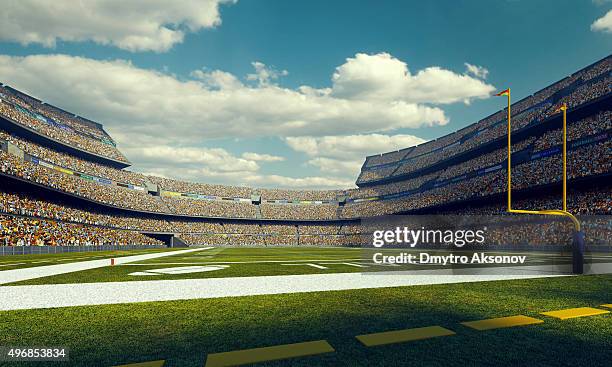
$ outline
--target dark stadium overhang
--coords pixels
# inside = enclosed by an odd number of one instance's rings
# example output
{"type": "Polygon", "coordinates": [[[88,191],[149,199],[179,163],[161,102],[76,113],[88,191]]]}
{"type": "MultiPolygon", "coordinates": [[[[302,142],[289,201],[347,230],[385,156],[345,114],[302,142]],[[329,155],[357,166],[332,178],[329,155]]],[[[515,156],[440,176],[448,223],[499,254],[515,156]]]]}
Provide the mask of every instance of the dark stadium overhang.
{"type": "MultiPolygon", "coordinates": [[[[507,142],[507,135],[503,134],[502,136],[479,145],[472,149],[455,155],[431,165],[406,174],[394,176],[362,183],[356,183],[357,187],[364,188],[384,184],[402,181],[420,176],[440,170],[455,164],[457,164],[506,146],[507,142]]],[[[599,111],[609,109],[612,104],[612,92],[593,100],[585,103],[568,110],[568,124],[579,119],[589,116],[599,111]]],[[[532,135],[546,131],[557,129],[561,127],[561,114],[556,114],[536,124],[530,124],[512,133],[512,138],[514,142],[518,142],[532,135]]]]}
{"type": "Polygon", "coordinates": [[[17,122],[6,116],[0,115],[0,128],[11,133],[37,143],[43,146],[47,147],[87,160],[113,167],[118,169],[122,169],[131,166],[131,162],[125,162],[104,156],[75,147],[69,144],[53,138],[44,135],[35,130],[17,122]]]}

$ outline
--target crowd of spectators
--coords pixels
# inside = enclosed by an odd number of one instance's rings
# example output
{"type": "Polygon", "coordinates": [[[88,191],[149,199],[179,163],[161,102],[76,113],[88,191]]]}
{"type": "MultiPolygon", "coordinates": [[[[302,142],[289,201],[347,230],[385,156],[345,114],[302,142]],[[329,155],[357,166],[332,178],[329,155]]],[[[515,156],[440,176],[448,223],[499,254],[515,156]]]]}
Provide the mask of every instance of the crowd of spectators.
{"type": "Polygon", "coordinates": [[[105,140],[114,144],[113,140],[98,124],[65,111],[49,104],[44,103],[24,93],[12,88],[2,87],[0,91],[1,96],[15,104],[50,118],[58,123],[68,125],[76,131],[84,135],[88,135],[100,140],[105,140]]]}
{"type": "Polygon", "coordinates": [[[11,175],[75,195],[99,202],[119,207],[143,211],[160,212],[168,212],[167,206],[157,197],[152,196],[143,191],[135,190],[112,185],[104,185],[72,175],[66,174],[31,162],[22,160],[10,154],[0,150],[0,172],[11,175]]]}
{"type": "Polygon", "coordinates": [[[26,153],[37,158],[74,171],[87,174],[92,176],[101,177],[112,181],[140,186],[144,185],[145,181],[147,180],[147,176],[137,173],[125,170],[121,170],[83,159],[46,147],[0,130],[0,140],[9,141],[21,149],[26,153]]]}
{"type": "Polygon", "coordinates": [[[169,232],[173,231],[173,227],[169,222],[159,219],[153,219],[141,216],[134,216],[102,214],[91,210],[86,210],[53,202],[39,198],[34,198],[28,195],[0,191],[0,213],[11,214],[44,218],[67,222],[117,228],[122,229],[164,232],[169,232]]]}
{"type": "Polygon", "coordinates": [[[206,246],[250,247],[280,247],[285,246],[298,247],[346,247],[350,246],[355,247],[360,245],[360,237],[355,235],[333,234],[311,235],[292,235],[270,234],[221,234],[183,233],[179,236],[184,242],[191,246],[195,245],[206,246]]]}
{"type": "MultiPolygon", "coordinates": [[[[104,203],[132,209],[165,213],[172,213],[190,216],[256,218],[258,207],[252,203],[226,200],[199,200],[181,197],[154,197],[145,192],[115,186],[103,185],[71,175],[65,174],[21,159],[4,152],[0,152],[2,160],[1,171],[38,183],[104,203]]],[[[410,196],[405,200],[394,200],[387,203],[370,202],[358,204],[350,204],[343,209],[343,215],[361,216],[353,210],[355,206],[368,207],[368,211],[379,212],[379,205],[388,206],[393,202],[402,202],[398,207],[404,210],[415,209],[469,198],[473,196],[482,196],[505,191],[505,171],[481,176],[420,192],[410,196]]],[[[568,156],[569,177],[573,178],[609,172],[612,164],[609,155],[612,144],[610,139],[597,144],[584,146],[569,151],[568,156]]],[[[556,154],[516,166],[513,171],[514,188],[519,189],[560,181],[561,169],[560,155],[556,154]]],[[[338,204],[276,204],[263,202],[259,207],[261,211],[261,218],[305,220],[321,220],[337,218],[338,204]]],[[[435,178],[435,175],[418,177],[405,183],[395,183],[385,187],[366,189],[380,194],[397,192],[405,189],[409,190],[419,187],[421,183],[435,178]]],[[[483,156],[474,160],[473,167],[479,169],[478,161],[487,157],[483,156]]]]}
{"type": "Polygon", "coordinates": [[[261,203],[260,205],[261,213],[263,218],[278,219],[303,220],[318,220],[333,219],[337,218],[337,214],[338,204],[283,204],[261,203]]]}
{"type": "MultiPolygon", "coordinates": [[[[350,190],[305,190],[261,189],[189,182],[139,174],[87,161],[0,131],[0,140],[10,141],[29,155],[24,160],[0,150],[0,168],[2,172],[102,203],[135,210],[187,216],[254,219],[315,220],[337,219],[339,213],[350,218],[426,208],[466,199],[500,193],[505,190],[505,170],[494,170],[483,176],[461,179],[465,175],[504,162],[506,149],[500,149],[429,174],[417,176],[411,179],[350,190]],[[351,203],[342,208],[334,200],[347,192],[351,200],[407,192],[412,193],[400,199],[351,203]],[[30,156],[79,172],[113,181],[110,186],[29,161],[30,156]],[[242,198],[246,200],[209,200],[163,194],[165,190],[213,196],[219,198],[242,198]],[[157,184],[163,196],[150,195],[147,191],[119,187],[116,183],[144,186],[149,182],[157,184]],[[291,203],[293,201],[332,201],[324,204],[291,203]],[[261,195],[261,205],[256,205],[250,201],[252,195],[261,195]],[[289,203],[273,203],[269,200],[285,200],[289,203]]],[[[418,146],[368,158],[358,181],[365,182],[392,176],[407,175],[506,134],[505,114],[503,110],[457,132],[418,146]]],[[[513,128],[518,129],[548,116],[562,103],[568,103],[570,108],[611,92],[611,57],[600,62],[514,104],[513,128]]],[[[114,148],[112,139],[96,124],[7,88],[0,86],[0,113],[41,131],[50,128],[48,134],[66,134],[114,148]],[[40,115],[61,123],[55,125],[40,115]]],[[[609,140],[569,150],[569,179],[611,172],[609,154],[612,144],[609,140]]],[[[519,189],[559,182],[561,175],[560,153],[517,165],[513,170],[513,188],[519,189]]],[[[568,140],[572,141],[610,130],[612,113],[608,110],[568,125],[568,140]]],[[[539,152],[561,143],[561,135],[558,129],[519,142],[512,147],[514,151],[532,147],[539,152]]],[[[103,223],[108,219],[87,217],[87,211],[56,214],[54,219],[92,224],[103,223]]],[[[126,220],[116,228],[130,228],[135,225],[145,229],[145,224],[130,224],[126,220]]],[[[164,226],[153,222],[148,228],[164,226]]],[[[20,210],[32,209],[21,204],[20,210]]],[[[44,212],[43,207],[33,209],[44,212]]]]}
{"type": "MultiPolygon", "coordinates": [[[[368,157],[357,182],[364,183],[380,180],[391,176],[404,175],[432,165],[463,152],[473,149],[484,143],[497,139],[507,133],[507,126],[505,122],[507,111],[503,110],[463,129],[438,139],[410,148],[395,152],[386,153],[381,155],[368,157]],[[386,166],[376,167],[382,164],[391,164],[386,166]],[[405,151],[408,154],[398,154],[405,151]],[[476,133],[468,137],[472,132],[476,133]]],[[[612,91],[612,82],[610,74],[612,70],[612,62],[608,58],[592,66],[560,81],[518,102],[513,105],[512,131],[516,131],[535,121],[541,121],[556,113],[558,107],[565,103],[571,108],[595,99],[612,91]],[[561,93],[561,98],[553,104],[552,97],[557,93],[561,93]]]]}
{"type": "MultiPolygon", "coordinates": [[[[567,142],[579,139],[583,137],[594,135],[612,129],[612,111],[605,111],[593,116],[592,116],[574,123],[568,121],[567,130],[567,142]]],[[[534,145],[534,151],[538,151],[545,150],[554,146],[562,144],[562,139],[563,137],[561,128],[559,128],[545,133],[539,137],[534,145]]]]}
{"type": "Polygon", "coordinates": [[[328,201],[335,200],[337,196],[344,192],[341,190],[292,190],[278,189],[254,188],[242,186],[234,186],[210,184],[191,182],[153,176],[146,176],[149,181],[157,184],[164,190],[185,193],[191,193],[212,196],[230,198],[251,198],[252,195],[260,195],[262,200],[281,200],[294,201],[298,200],[311,201],[328,201]]]}
{"type": "MultiPolygon", "coordinates": [[[[342,208],[342,218],[348,218],[368,217],[434,207],[460,201],[498,194],[506,191],[507,171],[503,168],[486,174],[447,184],[422,191],[398,199],[357,202],[351,202],[342,208]]],[[[612,172],[612,161],[609,156],[612,149],[612,140],[608,139],[598,143],[579,147],[568,151],[568,179],[573,179],[612,172]]],[[[529,161],[513,167],[512,176],[513,190],[525,189],[560,182],[562,174],[562,168],[561,153],[529,161]]]]}
{"type": "Polygon", "coordinates": [[[580,86],[569,94],[563,97],[548,110],[548,115],[552,115],[562,105],[566,103],[568,108],[570,109],[610,93],[612,90],[612,76],[608,75],[608,76],[599,80],[589,82],[580,86]]]}
{"type": "Polygon", "coordinates": [[[354,199],[372,197],[409,191],[420,188],[425,183],[437,179],[441,172],[435,172],[430,174],[418,176],[417,177],[401,181],[365,187],[357,189],[348,190],[349,198],[354,199]]]}
{"type": "Polygon", "coordinates": [[[395,162],[399,161],[405,158],[405,156],[413,149],[412,147],[397,151],[389,152],[377,155],[367,157],[365,162],[364,167],[376,166],[395,162]]]}
{"type": "Polygon", "coordinates": [[[225,200],[209,200],[193,199],[184,197],[162,196],[161,199],[167,206],[172,213],[189,216],[216,217],[235,218],[256,218],[257,209],[256,206],[249,202],[244,202],[225,200]]]}
{"type": "Polygon", "coordinates": [[[7,246],[80,246],[123,245],[163,245],[161,241],[149,237],[135,231],[118,230],[95,226],[70,223],[52,220],[5,215],[0,215],[0,245],[7,246]]]}
{"type": "Polygon", "coordinates": [[[148,176],[149,181],[159,185],[163,190],[186,193],[190,193],[221,197],[234,198],[250,198],[253,191],[251,187],[235,186],[230,186],[192,182],[177,180],[155,176],[148,176]]]}
{"type": "MultiPolygon", "coordinates": [[[[68,174],[16,157],[4,151],[0,151],[1,164],[0,171],[9,174],[63,191],[99,202],[119,207],[150,212],[171,213],[192,216],[254,218],[257,214],[257,207],[250,202],[227,200],[203,200],[184,197],[164,196],[158,197],[150,195],[146,191],[135,190],[114,185],[105,185],[68,174]]],[[[264,218],[289,219],[328,219],[335,218],[335,209],[338,204],[269,204],[273,208],[265,211],[264,218]]],[[[104,167],[109,171],[113,168],[104,167]]]]}
{"type": "Polygon", "coordinates": [[[293,201],[297,200],[310,201],[331,201],[336,200],[337,196],[343,194],[343,190],[296,190],[274,189],[268,189],[261,188],[259,189],[255,190],[261,194],[261,200],[284,200],[293,201]]]}
{"type": "Polygon", "coordinates": [[[41,134],[54,139],[71,146],[105,157],[120,161],[127,162],[126,157],[111,143],[80,133],[67,125],[62,125],[63,127],[50,123],[30,106],[22,102],[18,106],[14,98],[10,98],[10,102],[5,100],[7,96],[4,92],[0,99],[0,115],[4,116],[41,134]]]}
{"type": "MultiPolygon", "coordinates": [[[[344,224],[326,223],[274,224],[262,222],[241,223],[220,221],[170,220],[153,219],[135,216],[101,214],[91,210],[84,210],[25,195],[1,191],[0,196],[0,238],[5,245],[73,245],[130,244],[160,244],[136,231],[181,233],[179,238],[191,245],[246,246],[359,246],[362,228],[358,222],[344,224]],[[128,229],[133,231],[118,230],[128,229]]],[[[586,190],[573,190],[569,192],[568,207],[571,212],[579,214],[612,214],[612,197],[609,186],[586,190]]],[[[514,208],[533,210],[561,208],[561,201],[557,194],[543,197],[515,200],[514,208]]],[[[462,210],[433,211],[434,214],[475,215],[505,214],[505,200],[497,205],[464,206],[462,210]]],[[[400,208],[405,210],[414,209],[415,199],[425,200],[427,195],[416,196],[412,203],[391,201],[373,202],[375,208],[386,206],[393,212],[400,208]]],[[[531,238],[528,230],[524,235],[514,235],[512,243],[543,243],[531,238]]],[[[596,227],[589,229],[609,234],[609,226],[603,229],[596,227]]],[[[557,228],[546,233],[559,236],[564,233],[557,228]]],[[[520,230],[526,230],[529,226],[522,226],[520,230]]],[[[384,214],[379,210],[376,215],[384,214]]],[[[365,215],[360,211],[359,216],[365,215]]]]}

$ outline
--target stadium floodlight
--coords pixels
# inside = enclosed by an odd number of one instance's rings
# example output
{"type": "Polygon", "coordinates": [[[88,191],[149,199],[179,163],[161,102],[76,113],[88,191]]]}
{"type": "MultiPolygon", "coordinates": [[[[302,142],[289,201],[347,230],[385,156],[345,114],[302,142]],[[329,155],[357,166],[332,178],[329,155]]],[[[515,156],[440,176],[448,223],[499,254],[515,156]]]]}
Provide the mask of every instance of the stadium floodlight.
{"type": "Polygon", "coordinates": [[[583,274],[584,254],[584,234],[581,230],[581,225],[578,219],[574,215],[567,211],[567,106],[565,103],[554,112],[561,111],[563,116],[562,162],[563,168],[562,179],[563,184],[562,201],[562,210],[530,210],[512,209],[511,184],[511,109],[511,92],[509,88],[496,94],[496,96],[507,96],[507,174],[507,212],[512,213],[527,214],[550,215],[554,215],[566,217],[573,221],[575,231],[573,237],[573,257],[573,273],[578,274],[583,274]]]}

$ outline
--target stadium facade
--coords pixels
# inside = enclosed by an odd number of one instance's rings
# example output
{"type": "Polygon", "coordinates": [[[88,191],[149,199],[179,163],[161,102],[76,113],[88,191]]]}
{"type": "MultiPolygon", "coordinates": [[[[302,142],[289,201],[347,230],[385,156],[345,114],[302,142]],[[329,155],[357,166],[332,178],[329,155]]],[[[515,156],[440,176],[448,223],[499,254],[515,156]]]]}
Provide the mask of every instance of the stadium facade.
{"type": "MultiPolygon", "coordinates": [[[[432,141],[397,151],[366,157],[354,190],[286,190],[217,185],[182,181],[140,174],[124,170],[131,165],[102,125],[43,102],[6,85],[0,87],[0,246],[160,245],[317,246],[351,246],[359,243],[360,219],[387,214],[409,213],[499,214],[505,212],[506,154],[506,111],[501,110],[460,130],[432,141]]],[[[561,116],[554,111],[563,103],[568,104],[568,173],[570,186],[569,211],[581,214],[610,214],[612,210],[612,185],[608,182],[612,171],[612,121],[611,102],[612,56],[609,56],[513,104],[513,184],[517,208],[559,208],[561,199],[561,116]]]]}

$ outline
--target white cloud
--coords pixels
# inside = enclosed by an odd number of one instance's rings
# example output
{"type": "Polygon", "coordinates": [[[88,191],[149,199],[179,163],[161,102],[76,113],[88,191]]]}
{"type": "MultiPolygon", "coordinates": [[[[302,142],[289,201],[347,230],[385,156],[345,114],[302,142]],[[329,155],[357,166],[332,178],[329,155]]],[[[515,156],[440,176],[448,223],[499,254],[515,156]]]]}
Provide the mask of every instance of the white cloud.
{"type": "Polygon", "coordinates": [[[223,172],[254,172],[258,171],[260,167],[254,160],[243,157],[237,157],[223,149],[219,148],[178,147],[159,145],[150,145],[144,144],[138,147],[131,146],[126,149],[126,153],[144,164],[149,163],[153,165],[179,167],[182,169],[188,169],[205,168],[223,172]]]}
{"type": "Polygon", "coordinates": [[[305,153],[310,156],[321,156],[341,158],[348,156],[359,155],[363,158],[368,155],[400,149],[423,143],[427,140],[411,135],[399,134],[395,135],[373,134],[363,134],[359,135],[332,136],[316,137],[289,137],[285,138],[288,145],[294,150],[305,153]]]}
{"type": "Polygon", "coordinates": [[[197,182],[228,184],[242,186],[307,188],[314,189],[342,189],[354,187],[354,182],[352,178],[348,179],[312,176],[299,178],[277,175],[269,175],[261,174],[257,161],[273,162],[283,160],[285,158],[271,155],[248,152],[238,157],[221,148],[174,147],[164,146],[145,146],[143,148],[131,147],[126,150],[127,154],[139,162],[135,170],[145,174],[197,182]]]}
{"type": "Polygon", "coordinates": [[[15,41],[25,45],[33,43],[41,44],[46,47],[54,47],[59,40],[72,42],[89,41],[105,45],[111,45],[130,51],[148,51],[163,52],[182,42],[186,32],[196,32],[202,29],[218,26],[221,22],[219,11],[219,4],[235,1],[221,0],[176,0],[172,1],[156,0],[89,0],[85,1],[63,0],[20,0],[3,2],[0,17],[0,39],[7,41],[15,41]]]}
{"type": "Polygon", "coordinates": [[[364,160],[366,156],[378,153],[397,150],[423,143],[425,140],[415,136],[399,134],[395,135],[373,134],[365,134],[363,135],[312,137],[290,137],[284,138],[287,144],[296,151],[304,153],[311,158],[307,163],[319,168],[322,172],[352,177],[357,177],[364,160]]]}
{"type": "Polygon", "coordinates": [[[169,143],[176,141],[184,145],[192,145],[208,139],[271,136],[333,135],[381,131],[445,124],[448,120],[441,108],[391,100],[368,101],[340,99],[327,95],[309,95],[297,90],[271,85],[252,87],[244,85],[230,73],[219,71],[199,71],[192,73],[196,79],[180,80],[173,76],[156,71],[139,68],[124,60],[101,61],[65,55],[33,55],[24,57],[0,56],[0,80],[66,109],[102,122],[117,138],[120,143],[129,144],[134,136],[163,137],[169,143]]]}
{"type": "Polygon", "coordinates": [[[460,74],[435,66],[426,68],[419,71],[415,74],[411,74],[406,63],[386,53],[372,55],[357,53],[354,58],[348,58],[346,63],[336,68],[333,78],[333,87],[330,93],[334,96],[348,99],[369,100],[388,100],[401,101],[407,103],[429,103],[444,104],[470,100],[476,98],[488,98],[496,88],[466,74],[460,74]]]}
{"type": "Polygon", "coordinates": [[[314,176],[310,177],[296,178],[277,175],[252,175],[247,177],[246,178],[245,183],[251,186],[278,188],[285,188],[308,189],[312,188],[319,189],[345,189],[354,187],[354,179],[346,179],[322,177],[318,177],[314,176]]]}
{"type": "Polygon", "coordinates": [[[248,160],[257,161],[270,162],[274,162],[285,161],[284,157],[266,154],[262,154],[251,152],[246,152],[242,154],[243,158],[248,160]]]}
{"type": "Polygon", "coordinates": [[[308,160],[308,164],[319,168],[321,172],[336,175],[341,175],[347,177],[357,177],[362,165],[363,158],[359,158],[355,156],[351,156],[350,158],[342,159],[322,157],[319,157],[308,160]]]}
{"type": "MultiPolygon", "coordinates": [[[[296,150],[301,151],[296,144],[312,146],[317,153],[308,155],[310,165],[325,173],[349,178],[329,179],[335,182],[353,182],[357,170],[366,155],[413,145],[421,141],[417,138],[401,135],[390,136],[379,133],[405,128],[415,128],[445,124],[449,121],[441,108],[430,104],[447,103],[451,100],[482,98],[468,86],[473,85],[486,90],[494,88],[479,80],[436,67],[429,68],[410,77],[411,91],[365,98],[375,92],[372,85],[383,85],[378,74],[385,75],[387,64],[374,62],[359,76],[353,61],[362,59],[362,53],[336,69],[329,88],[303,86],[293,89],[274,84],[285,72],[270,68],[261,63],[254,63],[256,85],[244,84],[239,77],[225,71],[202,69],[193,71],[190,78],[180,78],[164,72],[140,68],[125,60],[99,60],[63,55],[32,55],[24,57],[0,55],[0,81],[68,110],[103,123],[137,169],[164,173],[180,171],[173,176],[191,177],[206,181],[213,177],[235,183],[246,172],[252,173],[252,180],[270,179],[271,184],[281,182],[280,176],[260,175],[258,162],[279,162],[278,157],[252,154],[237,156],[210,148],[202,148],[210,139],[268,137],[294,137],[286,141],[296,150]],[[363,83],[363,92],[358,91],[356,79],[363,83]],[[463,80],[468,87],[454,88],[463,80]],[[428,95],[435,96],[429,101],[424,98],[428,95]],[[339,87],[347,94],[339,93],[339,87]]],[[[387,54],[367,56],[396,66],[405,64],[387,54]]],[[[285,183],[294,186],[309,182],[325,185],[321,179],[300,180],[285,177],[285,183]]],[[[397,86],[391,81],[390,89],[397,86]]]]}
{"type": "Polygon", "coordinates": [[[288,75],[288,70],[283,70],[279,71],[272,67],[267,67],[264,63],[258,62],[253,62],[251,63],[255,70],[255,73],[246,75],[247,80],[254,81],[258,81],[258,86],[264,86],[268,85],[278,79],[279,77],[288,75]]]}
{"type": "Polygon", "coordinates": [[[190,73],[190,76],[200,80],[206,88],[219,90],[220,89],[234,89],[243,87],[243,85],[237,77],[230,73],[218,70],[209,71],[203,70],[195,70],[190,73]]]}
{"type": "Polygon", "coordinates": [[[486,68],[481,66],[471,64],[466,62],[465,64],[467,73],[473,75],[478,78],[482,79],[486,79],[490,71],[486,68]]]}
{"type": "Polygon", "coordinates": [[[612,10],[610,10],[602,17],[594,21],[591,25],[591,30],[594,31],[600,31],[606,33],[612,33],[612,10]]]}

